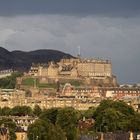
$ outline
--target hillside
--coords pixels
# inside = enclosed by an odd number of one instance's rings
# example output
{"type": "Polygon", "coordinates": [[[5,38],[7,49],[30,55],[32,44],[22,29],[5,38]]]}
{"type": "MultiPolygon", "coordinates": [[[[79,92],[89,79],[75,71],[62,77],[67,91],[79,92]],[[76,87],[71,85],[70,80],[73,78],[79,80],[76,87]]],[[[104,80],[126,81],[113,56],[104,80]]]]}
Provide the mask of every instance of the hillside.
{"type": "Polygon", "coordinates": [[[48,63],[50,61],[55,61],[55,62],[60,60],[60,59],[65,57],[68,58],[74,57],[69,54],[59,51],[55,50],[38,50],[26,52],[22,51],[11,51],[11,52],[1,47],[0,48],[0,69],[11,69],[11,68],[15,70],[25,71],[29,69],[32,63],[48,63]]]}

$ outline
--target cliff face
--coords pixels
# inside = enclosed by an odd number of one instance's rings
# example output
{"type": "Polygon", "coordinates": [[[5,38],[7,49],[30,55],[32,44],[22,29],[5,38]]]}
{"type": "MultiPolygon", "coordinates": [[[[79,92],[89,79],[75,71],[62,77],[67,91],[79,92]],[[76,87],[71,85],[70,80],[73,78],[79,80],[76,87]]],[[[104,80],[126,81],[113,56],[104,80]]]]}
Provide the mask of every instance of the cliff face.
{"type": "Polygon", "coordinates": [[[65,57],[69,58],[74,57],[69,54],[67,54],[63,52],[55,50],[37,50],[28,52],[18,51],[11,51],[11,52],[1,47],[0,48],[0,69],[11,69],[11,68],[16,70],[25,71],[29,69],[32,63],[48,63],[50,61],[54,61],[56,62],[65,57]]]}

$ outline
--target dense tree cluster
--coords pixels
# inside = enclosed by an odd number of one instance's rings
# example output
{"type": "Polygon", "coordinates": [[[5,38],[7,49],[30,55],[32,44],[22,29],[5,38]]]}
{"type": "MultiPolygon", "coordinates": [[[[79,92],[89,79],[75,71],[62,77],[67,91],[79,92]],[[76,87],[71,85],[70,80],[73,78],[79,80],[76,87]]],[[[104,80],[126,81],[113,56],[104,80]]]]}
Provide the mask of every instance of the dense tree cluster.
{"type": "Polygon", "coordinates": [[[28,131],[28,136],[29,140],[35,139],[42,140],[48,140],[46,139],[51,140],[66,140],[65,134],[61,128],[60,126],[52,124],[49,120],[45,119],[46,120],[37,119],[39,120],[35,121],[35,123],[29,126],[28,131]]]}
{"type": "Polygon", "coordinates": [[[16,106],[12,108],[7,107],[1,108],[0,109],[0,116],[10,116],[8,115],[15,116],[22,116],[31,115],[35,115],[37,114],[33,114],[33,110],[28,106],[16,106]]]}
{"type": "Polygon", "coordinates": [[[54,140],[66,140],[67,137],[67,140],[75,140],[77,137],[77,119],[78,121],[76,110],[72,108],[66,108],[62,109],[58,108],[51,108],[53,109],[43,110],[39,118],[34,124],[30,125],[29,130],[28,128],[28,132],[29,140],[31,140],[33,137],[32,133],[33,135],[34,133],[35,137],[38,137],[38,140],[47,140],[45,139],[54,140]],[[44,129],[47,131],[40,131],[44,129]],[[36,132],[34,132],[35,130],[36,127],[36,132]]]}
{"type": "MultiPolygon", "coordinates": [[[[1,108],[0,109],[0,115],[3,116],[7,116],[11,115],[16,116],[26,116],[24,115],[38,116],[38,118],[33,124],[29,125],[28,132],[27,131],[29,139],[30,140],[34,139],[43,140],[47,140],[45,139],[54,140],[67,140],[77,140],[80,135],[83,134],[93,134],[97,132],[95,131],[101,132],[99,131],[106,132],[114,132],[119,131],[126,132],[131,131],[136,132],[140,131],[140,115],[137,111],[136,113],[133,108],[122,101],[103,100],[97,108],[92,107],[85,111],[78,111],[70,107],[62,108],[58,108],[46,109],[42,110],[37,104],[32,110],[30,107],[24,106],[17,106],[11,109],[7,107],[1,108]],[[84,120],[91,118],[93,118],[95,121],[92,127],[85,129],[85,131],[79,129],[78,125],[78,121],[84,119],[82,118],[86,118],[84,120]]],[[[11,138],[14,140],[15,123],[13,125],[12,121],[6,120],[0,120],[0,125],[3,123],[9,127],[10,127],[11,138]]]]}
{"type": "Polygon", "coordinates": [[[66,109],[61,109],[59,110],[57,115],[56,124],[58,124],[63,129],[66,134],[67,140],[73,140],[77,138],[78,133],[77,126],[77,122],[78,118],[77,117],[76,110],[75,110],[72,108],[64,108],[66,109]]]}
{"type": "Polygon", "coordinates": [[[23,74],[19,72],[14,72],[14,74],[13,72],[11,76],[7,76],[6,78],[1,78],[0,81],[0,88],[9,89],[14,89],[16,84],[16,78],[22,76],[23,74]]]}
{"type": "MultiPolygon", "coordinates": [[[[140,115],[137,111],[136,113],[133,108],[125,103],[126,102],[120,101],[105,100],[101,102],[101,104],[96,108],[92,107],[85,111],[76,111],[75,109],[71,108],[64,108],[62,109],[58,108],[54,108],[46,110],[43,110],[40,116],[40,120],[42,120],[46,122],[49,122],[51,126],[56,126],[49,129],[55,128],[54,129],[52,133],[55,132],[58,125],[61,130],[61,132],[64,132],[64,137],[67,137],[67,140],[73,140],[77,139],[79,135],[83,133],[84,132],[79,132],[78,125],[78,120],[85,118],[85,119],[92,118],[96,121],[95,122],[92,127],[85,131],[84,134],[88,134],[92,132],[95,133],[96,131],[109,132],[121,131],[124,132],[132,131],[136,132],[140,131],[140,115]]],[[[32,133],[31,128],[29,133],[32,133]]]]}
{"type": "Polygon", "coordinates": [[[140,114],[134,111],[134,109],[130,106],[125,103],[126,102],[120,101],[104,100],[104,102],[103,100],[99,106],[98,106],[93,114],[94,119],[95,119],[94,129],[105,132],[108,131],[112,132],[115,131],[133,131],[135,132],[140,131],[140,114]]]}

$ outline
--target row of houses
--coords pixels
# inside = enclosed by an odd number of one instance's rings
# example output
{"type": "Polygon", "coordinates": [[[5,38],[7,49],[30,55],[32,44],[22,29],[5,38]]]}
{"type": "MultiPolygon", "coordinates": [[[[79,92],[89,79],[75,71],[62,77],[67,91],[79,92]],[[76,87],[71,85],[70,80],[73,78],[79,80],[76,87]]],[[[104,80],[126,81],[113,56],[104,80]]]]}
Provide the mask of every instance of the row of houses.
{"type": "Polygon", "coordinates": [[[40,89],[42,90],[36,89],[32,89],[29,93],[31,94],[27,94],[27,91],[21,90],[4,90],[4,89],[0,91],[0,106],[3,107],[7,106],[10,107],[26,105],[32,107],[33,109],[36,104],[38,104],[41,108],[45,108],[47,109],[55,107],[73,107],[78,110],[86,110],[90,107],[94,106],[98,106],[100,102],[104,99],[120,100],[124,100],[124,101],[135,104],[134,108],[135,107],[139,108],[138,107],[140,103],[140,88],[135,88],[109,87],[75,87],[68,85],[59,93],[52,93],[51,90],[45,89],[40,89]]]}

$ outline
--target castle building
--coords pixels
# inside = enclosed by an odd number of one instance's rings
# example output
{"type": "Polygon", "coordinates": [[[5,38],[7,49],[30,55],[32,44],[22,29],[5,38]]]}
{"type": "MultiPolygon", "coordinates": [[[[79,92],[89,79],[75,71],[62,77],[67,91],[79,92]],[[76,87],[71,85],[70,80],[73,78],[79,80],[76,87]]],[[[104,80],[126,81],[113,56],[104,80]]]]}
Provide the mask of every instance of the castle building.
{"type": "Polygon", "coordinates": [[[49,78],[63,78],[67,77],[72,78],[77,78],[81,77],[83,78],[87,77],[97,79],[103,79],[107,77],[112,77],[112,66],[111,62],[107,60],[91,59],[84,59],[76,58],[73,58],[69,59],[61,59],[60,62],[57,63],[51,62],[46,66],[41,65],[37,66],[32,66],[29,72],[29,75],[36,76],[45,77],[45,76],[49,78]]]}
{"type": "Polygon", "coordinates": [[[80,76],[85,77],[95,77],[93,78],[98,79],[102,78],[101,79],[105,77],[112,77],[112,69],[111,62],[102,60],[98,60],[90,59],[92,60],[86,59],[88,60],[81,60],[77,65],[78,72],[80,76]]]}

